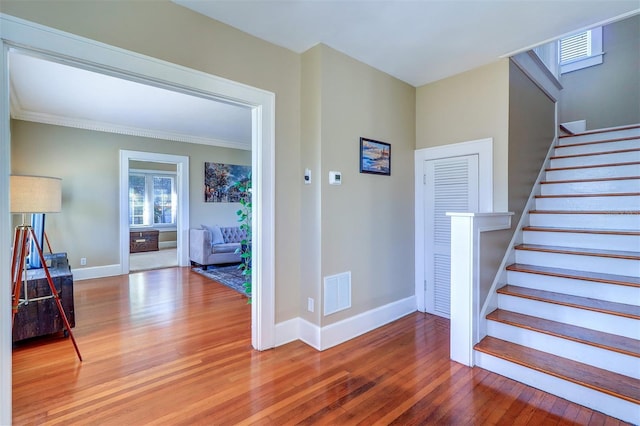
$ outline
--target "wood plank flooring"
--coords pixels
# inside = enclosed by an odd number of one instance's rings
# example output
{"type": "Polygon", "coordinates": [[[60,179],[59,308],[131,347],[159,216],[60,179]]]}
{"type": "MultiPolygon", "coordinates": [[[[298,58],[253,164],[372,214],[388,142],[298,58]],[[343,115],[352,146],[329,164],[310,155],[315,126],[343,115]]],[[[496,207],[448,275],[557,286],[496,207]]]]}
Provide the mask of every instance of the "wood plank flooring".
{"type": "Polygon", "coordinates": [[[13,357],[13,424],[118,425],[228,425],[243,424],[278,425],[301,424],[361,425],[386,424],[456,425],[625,424],[613,418],[479,368],[469,368],[449,360],[449,320],[418,312],[339,346],[320,352],[298,341],[264,352],[253,351],[250,342],[250,307],[241,295],[186,268],[173,268],[75,283],[76,325],[74,332],[85,362],[78,362],[69,339],[47,338],[15,345],[13,357]]]}

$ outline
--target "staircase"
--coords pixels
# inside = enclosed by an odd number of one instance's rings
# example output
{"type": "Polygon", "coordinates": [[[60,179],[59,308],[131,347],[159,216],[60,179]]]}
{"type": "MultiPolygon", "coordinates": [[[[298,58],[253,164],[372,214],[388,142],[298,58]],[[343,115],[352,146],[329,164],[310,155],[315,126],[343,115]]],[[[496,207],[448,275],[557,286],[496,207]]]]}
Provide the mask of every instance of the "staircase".
{"type": "Polygon", "coordinates": [[[522,243],[514,248],[515,263],[506,267],[506,285],[497,290],[498,308],[487,315],[487,336],[476,345],[476,365],[631,423],[640,424],[640,125],[561,137],[552,156],[533,209],[529,213],[529,225],[522,228],[522,243]]]}

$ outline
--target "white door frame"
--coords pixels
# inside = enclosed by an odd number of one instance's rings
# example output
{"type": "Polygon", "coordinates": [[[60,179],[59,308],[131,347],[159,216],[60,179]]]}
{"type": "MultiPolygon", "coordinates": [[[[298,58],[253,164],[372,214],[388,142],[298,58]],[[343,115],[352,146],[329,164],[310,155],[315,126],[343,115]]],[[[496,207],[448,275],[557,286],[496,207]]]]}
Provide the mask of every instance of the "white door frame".
{"type": "Polygon", "coordinates": [[[414,240],[415,246],[415,292],[418,311],[426,312],[425,273],[425,210],[424,187],[425,183],[424,165],[425,161],[478,154],[479,188],[479,212],[493,212],[493,138],[482,139],[416,150],[414,158],[415,182],[415,236],[414,240]]]}
{"type": "MultiPolygon", "coordinates": [[[[14,46],[79,63],[90,69],[157,85],[163,84],[179,90],[194,92],[212,98],[219,98],[252,108],[252,167],[254,203],[253,226],[253,264],[252,344],[258,351],[275,347],[275,297],[274,280],[275,260],[274,212],[275,192],[275,94],[222,78],[34,23],[0,13],[0,183],[2,202],[0,210],[0,271],[10,271],[11,219],[8,207],[8,195],[10,167],[10,114],[8,52],[14,46]]],[[[0,424],[11,424],[11,402],[11,355],[12,347],[10,309],[0,309],[0,424]]],[[[0,291],[0,306],[10,306],[10,291],[0,291]]],[[[10,289],[9,274],[0,274],[0,289],[10,289]]]]}
{"type": "Polygon", "coordinates": [[[128,274],[130,266],[129,259],[129,194],[128,190],[129,160],[140,161],[147,161],[159,163],[168,163],[176,165],[176,180],[178,207],[176,224],[177,236],[177,252],[178,266],[189,266],[188,246],[190,221],[189,220],[189,157],[176,155],[126,150],[120,150],[119,191],[119,210],[120,256],[121,274],[128,274]]]}

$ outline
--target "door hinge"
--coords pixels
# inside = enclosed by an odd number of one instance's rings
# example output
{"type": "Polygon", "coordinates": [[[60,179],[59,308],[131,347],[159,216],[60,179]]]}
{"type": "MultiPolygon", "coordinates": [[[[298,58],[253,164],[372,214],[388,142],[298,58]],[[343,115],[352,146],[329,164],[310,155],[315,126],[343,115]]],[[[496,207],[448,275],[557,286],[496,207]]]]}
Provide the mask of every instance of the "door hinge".
{"type": "Polygon", "coordinates": [[[426,292],[427,288],[427,282],[425,278],[424,283],[424,288],[423,288],[426,292]]]}
{"type": "Polygon", "coordinates": [[[426,174],[423,174],[423,185],[426,185],[426,174]]]}

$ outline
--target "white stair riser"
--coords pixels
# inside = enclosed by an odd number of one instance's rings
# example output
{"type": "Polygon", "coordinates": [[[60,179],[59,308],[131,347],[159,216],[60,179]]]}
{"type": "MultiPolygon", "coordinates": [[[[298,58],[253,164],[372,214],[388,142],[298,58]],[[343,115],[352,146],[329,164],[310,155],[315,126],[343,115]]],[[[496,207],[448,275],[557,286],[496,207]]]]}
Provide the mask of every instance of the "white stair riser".
{"type": "Polygon", "coordinates": [[[630,151],[632,152],[609,153],[597,155],[592,155],[575,157],[561,158],[554,158],[550,160],[550,168],[572,167],[577,166],[595,165],[616,163],[635,162],[640,161],[640,151],[630,151]]]}
{"type": "Polygon", "coordinates": [[[640,129],[636,128],[637,129],[616,130],[604,133],[598,133],[583,135],[559,138],[559,145],[567,145],[581,143],[592,142],[615,139],[636,137],[640,137],[640,129]]]}
{"type": "Polygon", "coordinates": [[[622,177],[628,177],[637,176],[640,165],[636,164],[628,164],[626,165],[620,165],[609,167],[591,167],[574,169],[558,170],[551,170],[546,172],[545,179],[549,181],[582,179],[597,178],[622,177]]]}
{"type": "Polygon", "coordinates": [[[640,411],[637,404],[570,382],[561,379],[481,352],[475,350],[475,364],[480,367],[563,398],[633,424],[640,424],[640,411]]]}
{"type": "Polygon", "coordinates": [[[621,335],[635,339],[640,339],[640,321],[636,319],[576,308],[517,297],[502,294],[498,294],[498,307],[502,309],[542,318],[574,325],[581,327],[588,328],[608,333],[621,335]]]}
{"type": "Polygon", "coordinates": [[[593,366],[638,379],[640,379],[640,358],[578,342],[540,332],[489,320],[487,324],[487,331],[488,335],[517,344],[593,366]]]}
{"type": "MultiPolygon", "coordinates": [[[[523,231],[523,243],[528,244],[532,244],[569,247],[574,248],[585,248],[589,249],[610,248],[615,247],[616,250],[640,252],[640,235],[591,234],[585,233],[555,232],[537,231],[523,231]]],[[[550,215],[535,215],[538,216],[552,216],[550,215]]]]}
{"type": "Polygon", "coordinates": [[[583,194],[594,194],[617,193],[632,193],[630,192],[640,193],[640,179],[627,179],[623,180],[600,181],[582,182],[550,183],[541,184],[541,194],[544,195],[583,194]]]}
{"type": "Polygon", "coordinates": [[[573,214],[532,213],[529,217],[530,226],[565,228],[572,228],[602,230],[619,230],[638,231],[640,223],[640,214],[581,214],[579,213],[573,214]]]}
{"type": "Polygon", "coordinates": [[[594,143],[587,145],[574,145],[576,146],[568,145],[569,146],[561,145],[557,146],[554,152],[554,156],[561,156],[581,154],[629,149],[640,148],[640,139],[630,139],[624,140],[610,142],[594,143]]]}
{"type": "Polygon", "coordinates": [[[628,196],[620,195],[615,196],[599,197],[600,196],[579,197],[553,198],[537,198],[535,201],[535,206],[537,210],[565,211],[640,211],[640,195],[628,196]]]}
{"type": "Polygon", "coordinates": [[[545,252],[529,250],[516,250],[516,263],[523,264],[576,270],[600,273],[615,273],[616,275],[631,276],[635,277],[640,275],[640,260],[581,255],[545,252]]]}
{"type": "Polygon", "coordinates": [[[603,283],[577,279],[552,276],[514,271],[507,271],[507,281],[512,285],[545,291],[556,292],[565,294],[602,300],[611,302],[628,304],[635,300],[640,300],[640,288],[637,287],[603,283]]]}

